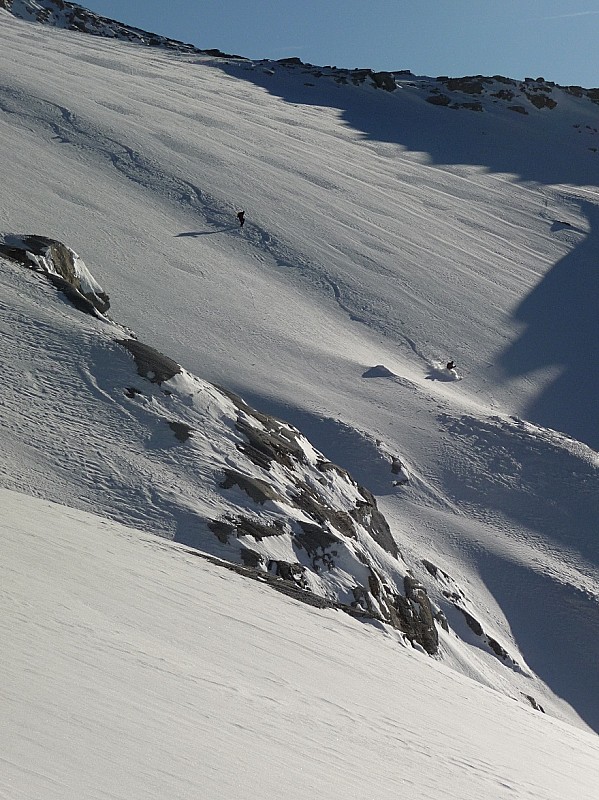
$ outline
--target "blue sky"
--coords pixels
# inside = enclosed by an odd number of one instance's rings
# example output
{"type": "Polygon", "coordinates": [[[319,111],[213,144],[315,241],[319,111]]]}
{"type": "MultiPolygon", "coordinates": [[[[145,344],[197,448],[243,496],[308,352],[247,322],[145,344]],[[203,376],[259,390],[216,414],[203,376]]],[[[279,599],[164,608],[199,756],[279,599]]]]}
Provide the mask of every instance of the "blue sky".
{"type": "Polygon", "coordinates": [[[599,86],[599,0],[395,0],[251,0],[105,0],[80,0],[81,4],[97,13],[206,48],[215,48],[253,58],[280,58],[294,55],[309,63],[347,67],[369,67],[379,70],[410,69],[415,73],[430,75],[500,74],[517,79],[542,76],[562,84],[579,84],[589,88],[599,86]]]}

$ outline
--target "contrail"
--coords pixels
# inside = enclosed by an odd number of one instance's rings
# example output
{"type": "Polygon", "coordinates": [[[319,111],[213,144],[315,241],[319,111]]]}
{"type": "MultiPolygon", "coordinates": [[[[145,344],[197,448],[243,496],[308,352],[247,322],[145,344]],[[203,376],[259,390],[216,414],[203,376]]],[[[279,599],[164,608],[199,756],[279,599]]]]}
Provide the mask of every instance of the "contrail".
{"type": "Polygon", "coordinates": [[[580,12],[575,12],[556,15],[542,17],[543,20],[562,19],[569,18],[586,16],[595,15],[599,15],[599,11],[582,11],[580,12]]]}

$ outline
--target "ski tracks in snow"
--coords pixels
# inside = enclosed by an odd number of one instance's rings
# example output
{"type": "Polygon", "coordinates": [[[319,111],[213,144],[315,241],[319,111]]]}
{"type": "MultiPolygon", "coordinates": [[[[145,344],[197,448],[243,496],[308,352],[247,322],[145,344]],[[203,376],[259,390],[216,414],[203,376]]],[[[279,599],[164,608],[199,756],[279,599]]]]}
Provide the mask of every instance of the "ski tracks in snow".
{"type": "Polygon", "coordinates": [[[116,170],[129,180],[150,191],[166,202],[174,202],[202,213],[209,225],[220,226],[231,223],[231,211],[227,205],[206,194],[203,190],[189,181],[165,171],[158,162],[147,157],[137,149],[111,136],[89,121],[62,106],[6,86],[0,86],[0,108],[3,112],[16,115],[24,127],[33,127],[51,134],[56,141],[90,153],[94,157],[109,161],[116,170]]]}
{"type": "Polygon", "coordinates": [[[344,280],[340,266],[346,256],[340,251],[334,253],[330,268],[320,260],[315,260],[252,219],[241,230],[232,224],[232,210],[229,203],[215,197],[197,185],[165,167],[158,159],[150,157],[80,114],[75,114],[69,108],[3,84],[0,88],[0,110],[17,117],[21,125],[53,140],[58,144],[86,152],[86,159],[106,161],[127,180],[150,192],[163,203],[186,208],[201,216],[207,226],[217,233],[241,235],[243,243],[254,251],[261,263],[270,264],[293,274],[293,278],[326,303],[331,298],[348,318],[374,334],[389,337],[399,346],[405,345],[417,356],[429,379],[440,376],[434,358],[404,330],[404,324],[386,298],[368,291],[367,287],[354,280],[344,280]]]}
{"type": "MultiPolygon", "coordinates": [[[[230,233],[239,229],[231,225],[232,215],[230,204],[216,198],[192,182],[163,168],[158,160],[149,158],[133,146],[112,136],[98,126],[64,106],[7,86],[0,86],[0,109],[5,113],[18,116],[22,126],[50,135],[56,143],[84,151],[92,158],[107,161],[126,179],[151,192],[164,203],[179,205],[201,215],[210,228],[230,233]]],[[[293,271],[297,279],[320,297],[332,296],[339,307],[351,320],[379,334],[389,335],[389,317],[388,308],[381,311],[379,299],[363,296],[348,284],[342,283],[338,274],[331,275],[325,265],[302,255],[295,249],[254,221],[250,221],[241,231],[246,244],[260,253],[262,262],[265,256],[280,268],[293,271]]],[[[418,356],[428,363],[413,341],[399,331],[393,329],[393,334],[408,345],[418,356]]]]}

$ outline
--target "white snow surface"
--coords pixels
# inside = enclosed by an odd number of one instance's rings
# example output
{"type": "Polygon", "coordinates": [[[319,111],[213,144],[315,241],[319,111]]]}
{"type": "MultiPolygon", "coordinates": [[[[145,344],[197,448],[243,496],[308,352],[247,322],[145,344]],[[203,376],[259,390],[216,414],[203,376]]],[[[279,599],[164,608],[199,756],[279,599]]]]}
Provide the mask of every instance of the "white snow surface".
{"type": "MultiPolygon", "coordinates": [[[[5,240],[30,233],[60,240],[79,255],[82,275],[111,296],[110,320],[83,315],[36,274],[0,257],[0,332],[2,347],[0,502],[5,559],[0,587],[5,724],[0,735],[0,793],[7,797],[301,797],[392,796],[476,798],[596,796],[599,717],[599,377],[596,369],[599,284],[595,255],[599,184],[599,106],[554,86],[555,108],[516,113],[487,91],[483,113],[427,104],[434,80],[405,75],[393,94],[294,66],[169,53],[21,21],[0,9],[0,228],[5,240]],[[299,604],[152,534],[175,539],[227,559],[230,554],[203,524],[237,507],[258,514],[240,490],[226,496],[215,477],[234,451],[235,434],[229,403],[213,382],[301,429],[308,461],[322,452],[375,494],[408,567],[451,623],[435,660],[415,651],[393,630],[299,604]],[[136,375],[132,358],[114,342],[131,331],[185,368],[162,389],[136,375]],[[175,417],[203,433],[178,443],[165,422],[175,417]],[[471,631],[463,612],[479,621],[487,639],[471,631]],[[458,363],[455,377],[442,367],[450,357],[458,363]],[[240,230],[234,214],[245,208],[247,224],[240,230]],[[125,397],[124,387],[143,390],[142,397],[125,397]],[[497,658],[488,636],[508,654],[497,658]]],[[[291,555],[288,539],[250,544],[282,559],[291,555]]],[[[333,502],[352,502],[352,488],[330,476],[333,502]]],[[[258,513],[267,522],[291,512],[273,503],[258,513]]],[[[401,574],[382,551],[376,557],[391,581],[401,574]]],[[[343,592],[342,568],[329,579],[343,592]]]]}
{"type": "Polygon", "coordinates": [[[350,797],[468,798],[594,799],[599,772],[599,738],[505,698],[411,649],[400,647],[395,637],[334,611],[315,610],[198,558],[188,549],[79,511],[0,489],[2,507],[3,579],[0,591],[2,750],[1,792],[12,800],[96,798],[160,800],[165,797],[246,800],[316,797],[333,800],[350,797]]]}

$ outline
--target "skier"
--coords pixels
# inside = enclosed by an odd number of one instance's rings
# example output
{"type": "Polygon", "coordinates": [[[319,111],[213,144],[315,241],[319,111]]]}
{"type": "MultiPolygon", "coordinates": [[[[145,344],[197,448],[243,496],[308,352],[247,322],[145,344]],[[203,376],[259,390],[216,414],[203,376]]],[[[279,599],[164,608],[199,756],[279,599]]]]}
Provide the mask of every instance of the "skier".
{"type": "Polygon", "coordinates": [[[245,217],[245,213],[242,209],[236,215],[239,221],[240,227],[244,227],[245,217]]]}
{"type": "Polygon", "coordinates": [[[455,370],[455,362],[452,360],[451,360],[447,363],[446,367],[448,371],[452,371],[455,370]]]}

